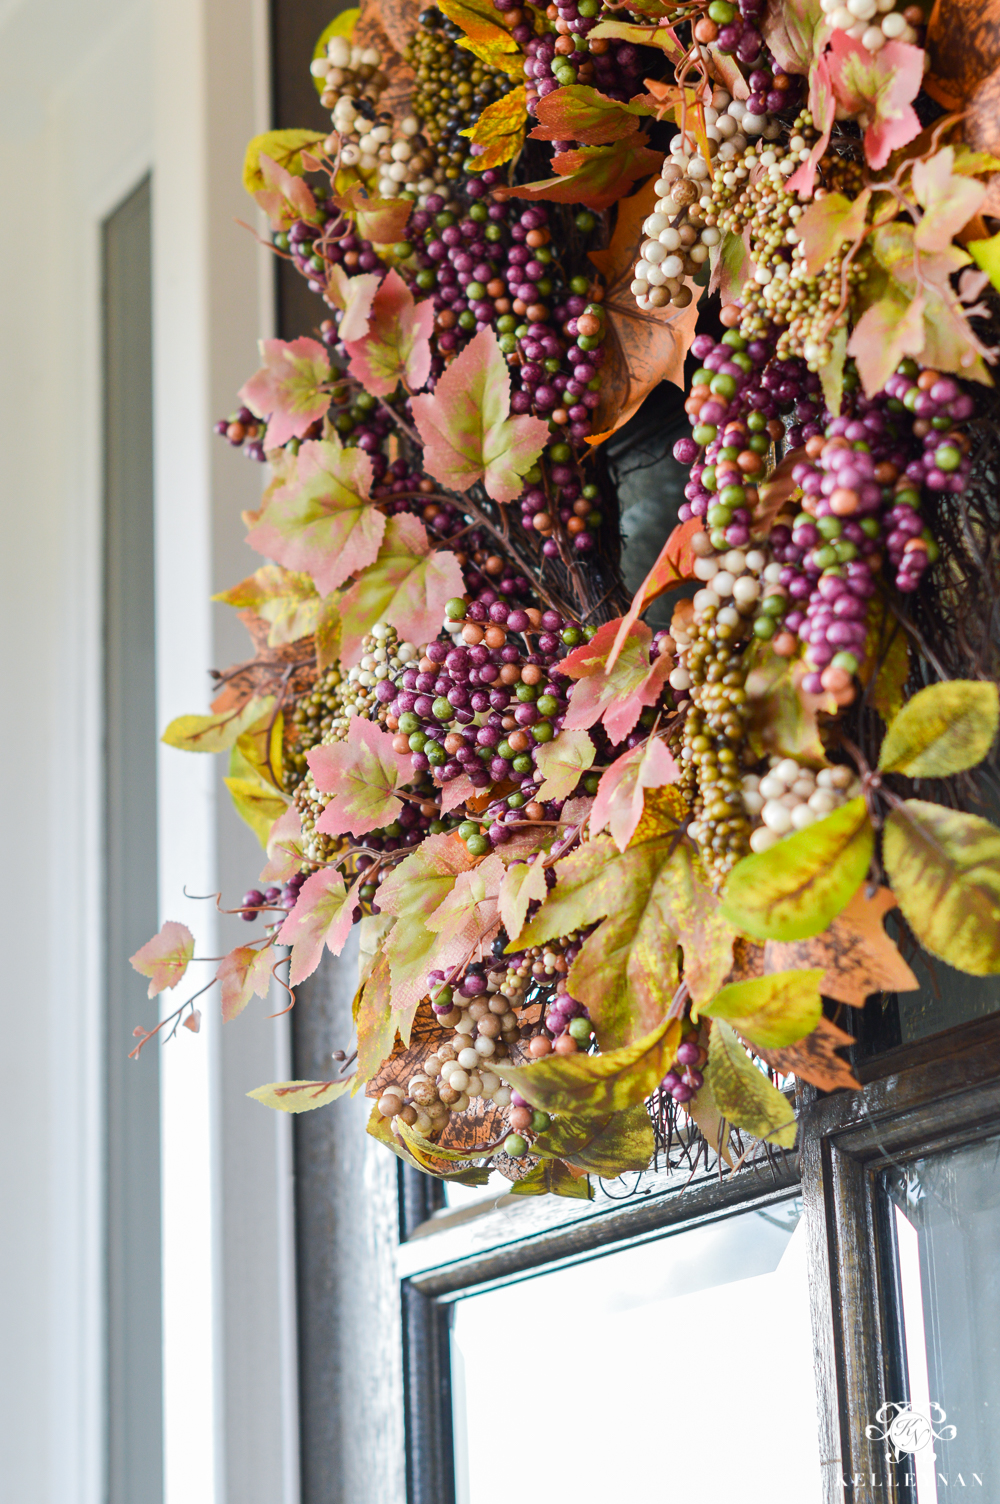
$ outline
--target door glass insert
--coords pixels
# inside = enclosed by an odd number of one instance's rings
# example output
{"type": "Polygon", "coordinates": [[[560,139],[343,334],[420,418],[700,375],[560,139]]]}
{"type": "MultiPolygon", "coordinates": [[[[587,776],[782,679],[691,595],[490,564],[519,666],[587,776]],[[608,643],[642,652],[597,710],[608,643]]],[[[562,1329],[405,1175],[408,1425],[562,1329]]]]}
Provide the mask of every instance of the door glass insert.
{"type": "Polygon", "coordinates": [[[881,1177],[889,1205],[896,1264],[903,1393],[894,1397],[895,1410],[879,1423],[897,1475],[919,1504],[937,1504],[962,1489],[971,1497],[994,1498],[1000,1488],[1000,1164],[1000,1136],[919,1159],[907,1167],[890,1170],[881,1177]]]}
{"type": "Polygon", "coordinates": [[[805,1229],[798,1200],[788,1200],[461,1299],[454,1308],[451,1346],[457,1504],[508,1504],[512,1494],[528,1499],[571,1499],[577,1504],[633,1499],[708,1504],[735,1498],[743,1504],[819,1504],[821,1495],[815,1388],[807,1285],[805,1229]],[[505,1440],[498,1451],[498,1421],[505,1440]]]}

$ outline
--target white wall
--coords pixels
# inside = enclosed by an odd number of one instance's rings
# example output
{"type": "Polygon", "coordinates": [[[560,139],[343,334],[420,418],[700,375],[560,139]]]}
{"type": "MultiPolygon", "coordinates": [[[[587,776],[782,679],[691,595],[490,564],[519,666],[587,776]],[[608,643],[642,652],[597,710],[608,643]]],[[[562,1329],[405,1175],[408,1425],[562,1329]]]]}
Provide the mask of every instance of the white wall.
{"type": "MultiPolygon", "coordinates": [[[[0,515],[4,545],[0,637],[4,644],[2,882],[9,951],[0,982],[0,1032],[6,1061],[0,1103],[0,1497],[22,1504],[97,1504],[103,1495],[101,883],[99,222],[151,167],[154,171],[159,654],[161,717],[206,704],[208,667],[243,654],[240,629],[206,598],[255,566],[240,537],[239,508],[254,503],[259,476],[209,433],[251,367],[269,304],[268,274],[250,238],[232,220],[251,215],[238,178],[244,140],[266,124],[266,31],[261,0],[0,0],[0,515]]],[[[256,1012],[223,1031],[211,1001],[201,1036],[185,1035],[163,1052],[166,1461],[168,1504],[295,1504],[296,1472],[288,1125],[244,1098],[248,1088],[285,1071],[286,1029],[256,1012]]],[[[237,926],[183,900],[180,890],[242,892],[260,870],[256,844],[219,801],[219,769],[165,749],[161,761],[161,908],[193,925],[202,955],[234,943],[237,926]]]]}

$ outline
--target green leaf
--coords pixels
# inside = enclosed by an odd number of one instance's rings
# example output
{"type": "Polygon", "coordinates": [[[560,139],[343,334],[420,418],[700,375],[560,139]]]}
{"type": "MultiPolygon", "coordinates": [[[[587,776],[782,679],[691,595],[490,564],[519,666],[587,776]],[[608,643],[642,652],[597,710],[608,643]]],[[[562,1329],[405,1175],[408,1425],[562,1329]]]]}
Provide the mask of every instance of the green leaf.
{"type": "Polygon", "coordinates": [[[161,738],[164,743],[187,751],[214,753],[232,748],[241,734],[265,716],[269,715],[275,703],[273,696],[251,698],[236,712],[229,711],[207,715],[187,715],[178,717],[169,723],[161,738]]]}
{"type": "Polygon", "coordinates": [[[261,153],[265,154],[281,168],[293,175],[301,175],[304,170],[301,153],[321,144],[325,138],[323,133],[305,129],[291,129],[270,131],[254,137],[246,148],[243,171],[243,184],[249,194],[264,190],[266,185],[260,166],[261,153]]]}
{"type": "Polygon", "coordinates": [[[664,1019],[652,1032],[630,1045],[602,1054],[552,1057],[521,1067],[495,1065],[495,1071],[533,1106],[552,1113],[572,1113],[582,1111],[611,1114],[633,1106],[645,1100],[658,1085],[674,1060],[680,1040],[680,1020],[664,1019]]]}
{"type": "Polygon", "coordinates": [[[820,367],[819,374],[824,401],[831,414],[839,416],[842,404],[844,368],[847,350],[848,333],[846,326],[842,326],[833,333],[828,345],[829,354],[820,367]]]}
{"type": "Polygon", "coordinates": [[[483,1165],[472,1165],[458,1172],[450,1171],[445,1161],[439,1161],[441,1169],[433,1169],[418,1160],[410,1149],[404,1145],[393,1131],[389,1120],[383,1118],[376,1104],[369,1117],[366,1131],[379,1142],[390,1149],[402,1160],[413,1167],[443,1180],[470,1186],[484,1185],[488,1181],[490,1172],[488,1167],[483,1165]]]}
{"type": "Polygon", "coordinates": [[[530,1151],[545,1158],[564,1160],[578,1168],[609,1178],[628,1172],[640,1172],[647,1168],[655,1152],[655,1138],[648,1112],[641,1102],[627,1109],[607,1116],[585,1117],[578,1114],[554,1119],[549,1128],[535,1139],[530,1151]]]}
{"type": "Polygon", "coordinates": [[[976,263],[987,275],[995,288],[1000,289],[1000,231],[989,239],[968,241],[967,248],[976,263]]]}
{"type": "Polygon", "coordinates": [[[1000,699],[996,684],[968,680],[938,683],[921,690],[904,705],[890,725],[881,750],[878,766],[881,771],[901,773],[912,778],[947,776],[975,766],[986,756],[995,738],[1000,720],[1000,699]]]}
{"type": "Polygon", "coordinates": [[[980,817],[912,798],[893,810],[886,821],[882,856],[898,904],[915,935],[926,950],[959,970],[977,976],[1000,974],[1000,829],[980,817]]]}
{"type": "Polygon", "coordinates": [[[700,1009],[701,1014],[726,1021],[753,1044],[764,1049],[782,1048],[803,1038],[816,1027],[822,1014],[822,1004],[819,986],[825,970],[821,967],[807,970],[789,970],[730,984],[722,989],[711,1002],[700,1009]]]}
{"type": "Polygon", "coordinates": [[[428,836],[385,878],[379,889],[379,909],[384,913],[396,916],[397,921],[384,947],[391,971],[394,1015],[404,1044],[408,1043],[413,1014],[426,991],[426,974],[431,965],[444,968],[454,965],[468,954],[461,939],[449,946],[442,945],[441,937],[429,928],[426,921],[452,892],[459,874],[468,871],[474,863],[463,842],[453,835],[428,836]]]}
{"type": "Polygon", "coordinates": [[[565,799],[573,792],[582,776],[593,764],[596,752],[593,741],[585,730],[564,730],[555,739],[540,746],[536,753],[536,767],[544,782],[540,785],[537,797],[542,801],[565,799]]]}
{"type": "Polygon", "coordinates": [[[719,1109],[729,1121],[757,1138],[788,1150],[795,1146],[796,1127],[793,1109],[787,1100],[752,1063],[733,1029],[722,1020],[716,1020],[712,1027],[705,1075],[719,1109]]]}
{"type": "Polygon", "coordinates": [[[391,1009],[391,989],[389,963],[382,951],[374,961],[370,974],[357,994],[353,1011],[358,1043],[358,1053],[356,1082],[358,1087],[371,1079],[391,1052],[396,1037],[396,1028],[391,1009]]]}
{"type": "Polygon", "coordinates": [[[266,849],[268,837],[273,823],[288,810],[288,801],[259,779],[229,776],[224,779],[231,796],[236,811],[255,833],[262,847],[266,849]]]}
{"type": "Polygon", "coordinates": [[[517,939],[525,923],[528,907],[532,899],[542,903],[548,894],[544,867],[541,858],[531,864],[521,861],[512,864],[508,869],[501,884],[499,896],[499,910],[502,923],[511,942],[517,939]]]}
{"type": "Polygon", "coordinates": [[[853,202],[837,192],[829,192],[821,199],[814,200],[806,209],[796,227],[803,249],[807,272],[815,278],[834,257],[843,243],[854,244],[865,229],[867,207],[871,197],[871,191],[865,188],[853,202]]]}
{"type": "Polygon", "coordinates": [[[820,933],[847,904],[867,874],[874,850],[874,835],[864,799],[858,797],[801,832],[785,838],[764,852],[752,854],[736,864],[729,877],[720,907],[724,916],[740,929],[758,939],[799,940],[820,933]]]}
{"type": "Polygon", "coordinates": [[[576,1177],[559,1161],[545,1160],[527,1174],[512,1184],[509,1194],[517,1196],[552,1194],[570,1198],[592,1200],[595,1195],[588,1176],[576,1177]]]}
{"type": "Polygon", "coordinates": [[[351,1086],[351,1077],[335,1081],[296,1081],[275,1082],[255,1088],[246,1095],[270,1107],[289,1113],[299,1113],[313,1110],[326,1105],[346,1093],[351,1086]]]}

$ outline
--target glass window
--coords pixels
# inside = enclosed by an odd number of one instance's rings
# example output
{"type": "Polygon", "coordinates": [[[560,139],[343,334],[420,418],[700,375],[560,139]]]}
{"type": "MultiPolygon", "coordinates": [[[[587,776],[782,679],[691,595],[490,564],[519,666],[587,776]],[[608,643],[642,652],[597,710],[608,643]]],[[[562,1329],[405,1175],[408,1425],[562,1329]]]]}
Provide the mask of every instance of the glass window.
{"type": "Polygon", "coordinates": [[[572,1498],[575,1504],[607,1504],[607,1500],[684,1498],[685,1504],[716,1504],[731,1497],[745,1504],[819,1504],[821,1491],[804,1228],[799,1200],[791,1200],[626,1248],[462,1299],[455,1304],[451,1337],[456,1504],[507,1504],[513,1488],[526,1498],[572,1498]],[[514,1471],[511,1450],[496,1448],[497,1404],[517,1439],[514,1471]]]}
{"type": "Polygon", "coordinates": [[[1000,1137],[928,1156],[883,1174],[895,1245],[903,1387],[895,1412],[884,1419],[897,1428],[887,1439],[897,1469],[920,1504],[934,1504],[962,1488],[993,1498],[1000,1482],[1000,1137]],[[917,1419],[908,1423],[903,1406],[917,1419]]]}

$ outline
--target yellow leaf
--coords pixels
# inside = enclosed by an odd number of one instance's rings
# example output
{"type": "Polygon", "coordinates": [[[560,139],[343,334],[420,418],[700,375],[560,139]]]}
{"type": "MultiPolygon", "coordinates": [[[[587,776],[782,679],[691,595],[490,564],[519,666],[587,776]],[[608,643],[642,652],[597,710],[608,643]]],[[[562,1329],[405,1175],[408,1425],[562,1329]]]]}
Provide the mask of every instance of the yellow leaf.
{"type": "Polygon", "coordinates": [[[323,143],[326,135],[316,131],[300,129],[270,131],[254,137],[247,146],[243,170],[243,184],[249,194],[263,190],[266,186],[260,167],[260,157],[263,153],[293,175],[301,175],[304,170],[301,153],[323,143]]]}
{"type": "Polygon", "coordinates": [[[516,156],[523,146],[526,121],[526,87],[521,85],[483,110],[475,124],[459,133],[469,138],[472,144],[484,148],[474,159],[473,170],[480,171],[497,166],[516,156]]]}
{"type": "Polygon", "coordinates": [[[272,1108],[290,1113],[300,1113],[321,1107],[343,1095],[350,1087],[350,1078],[336,1081],[289,1081],[272,1083],[258,1087],[247,1093],[248,1096],[272,1108]]]}

